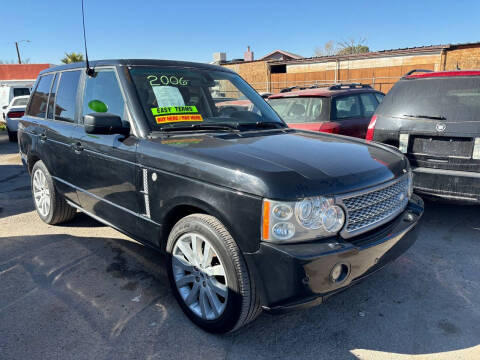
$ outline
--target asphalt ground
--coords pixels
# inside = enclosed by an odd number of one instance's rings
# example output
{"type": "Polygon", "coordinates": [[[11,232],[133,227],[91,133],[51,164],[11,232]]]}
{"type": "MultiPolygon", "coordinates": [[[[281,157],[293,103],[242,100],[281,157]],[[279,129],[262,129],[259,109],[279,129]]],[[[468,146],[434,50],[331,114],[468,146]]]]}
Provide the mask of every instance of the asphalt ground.
{"type": "Polygon", "coordinates": [[[16,144],[8,143],[5,131],[0,133],[0,359],[267,359],[480,359],[480,206],[466,206],[426,201],[426,212],[417,229],[418,239],[411,249],[397,260],[361,283],[329,299],[322,305],[281,315],[262,314],[256,321],[234,333],[222,336],[208,334],[193,325],[182,312],[171,293],[164,269],[164,259],[156,252],[80,213],[69,223],[58,226],[46,225],[36,215],[30,192],[30,177],[21,164],[16,144]]]}

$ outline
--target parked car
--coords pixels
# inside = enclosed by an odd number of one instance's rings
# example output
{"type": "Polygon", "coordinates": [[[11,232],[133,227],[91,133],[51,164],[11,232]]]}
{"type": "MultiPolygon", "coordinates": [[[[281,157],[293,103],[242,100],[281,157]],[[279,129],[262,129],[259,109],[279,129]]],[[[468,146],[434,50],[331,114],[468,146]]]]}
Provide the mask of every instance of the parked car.
{"type": "Polygon", "coordinates": [[[31,87],[33,85],[31,81],[18,81],[13,84],[8,85],[6,84],[0,84],[0,106],[2,114],[2,119],[5,119],[6,110],[8,106],[11,102],[14,97],[30,95],[31,87]]]}
{"type": "Polygon", "coordinates": [[[17,140],[17,136],[18,122],[21,117],[24,116],[25,109],[28,102],[30,96],[28,95],[26,96],[22,96],[14,97],[8,106],[5,111],[4,118],[6,125],[7,130],[9,139],[9,141],[13,142],[17,140]]]}
{"type": "Polygon", "coordinates": [[[21,158],[31,175],[33,199],[39,217],[49,225],[68,221],[79,210],[143,243],[166,253],[168,278],[181,308],[192,321],[208,331],[221,333],[232,331],[253,320],[263,309],[272,311],[313,305],[370,275],[406,251],[415,240],[414,234],[407,234],[417,223],[423,212],[423,201],[411,192],[411,173],[407,159],[396,149],[349,138],[290,129],[261,97],[237,73],[218,66],[183,62],[146,60],[110,60],[93,62],[94,76],[89,77],[79,63],[50,68],[41,72],[18,132],[21,158]],[[239,96],[249,100],[258,111],[242,110],[226,114],[212,101],[211,92],[219,81],[227,88],[237,87],[239,96]]]}
{"type": "Polygon", "coordinates": [[[345,135],[364,139],[372,115],[383,98],[384,94],[373,89],[369,85],[353,84],[339,84],[325,88],[312,88],[301,90],[291,91],[292,88],[288,88],[283,92],[272,95],[268,98],[270,104],[278,114],[290,127],[299,129],[324,132],[345,135]]]}
{"type": "Polygon", "coordinates": [[[408,157],[413,168],[415,190],[420,193],[446,199],[452,199],[476,203],[480,203],[480,71],[417,72],[419,70],[409,73],[396,83],[377,110],[370,123],[367,139],[386,143],[397,147],[408,157]]]}

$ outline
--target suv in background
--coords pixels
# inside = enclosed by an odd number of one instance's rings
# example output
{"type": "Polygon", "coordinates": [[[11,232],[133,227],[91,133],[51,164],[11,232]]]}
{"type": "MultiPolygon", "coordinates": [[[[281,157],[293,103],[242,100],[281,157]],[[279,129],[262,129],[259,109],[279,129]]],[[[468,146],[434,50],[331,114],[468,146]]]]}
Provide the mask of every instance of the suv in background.
{"type": "Polygon", "coordinates": [[[409,158],[414,174],[414,187],[417,192],[438,197],[480,203],[480,71],[461,71],[433,72],[422,70],[413,70],[396,83],[387,95],[372,118],[366,140],[373,140],[396,146],[409,158]]]}
{"type": "Polygon", "coordinates": [[[324,132],[345,135],[365,139],[368,125],[373,114],[385,95],[381,92],[372,89],[369,85],[355,84],[338,84],[325,88],[312,88],[294,91],[290,88],[284,89],[281,93],[272,95],[268,99],[270,104],[279,115],[290,127],[299,129],[324,132]]]}

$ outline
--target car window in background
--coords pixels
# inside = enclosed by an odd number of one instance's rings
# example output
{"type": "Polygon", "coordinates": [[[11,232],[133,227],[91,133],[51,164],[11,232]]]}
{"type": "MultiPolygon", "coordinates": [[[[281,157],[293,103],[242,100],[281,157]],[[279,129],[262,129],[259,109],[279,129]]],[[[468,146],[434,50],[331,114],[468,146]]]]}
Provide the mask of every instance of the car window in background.
{"type": "Polygon", "coordinates": [[[437,78],[406,80],[399,81],[392,89],[380,105],[378,111],[379,114],[402,117],[423,116],[443,117],[450,121],[480,121],[480,77],[452,77],[450,78],[437,78]]]}
{"type": "Polygon", "coordinates": [[[113,69],[98,69],[96,73],[95,77],[87,77],[86,81],[84,94],[82,116],[88,114],[96,112],[107,112],[118,116],[123,120],[127,120],[126,109],[125,103],[119,86],[115,72],[113,69]]]}
{"type": "Polygon", "coordinates": [[[55,120],[71,122],[75,122],[75,110],[76,98],[77,90],[81,72],[79,71],[67,71],[61,73],[60,81],[58,87],[56,96],[55,107],[55,120]]]}
{"type": "Polygon", "coordinates": [[[371,117],[374,113],[378,105],[378,102],[372,93],[363,93],[359,95],[363,105],[363,110],[364,112],[362,116],[365,117],[371,117]]]}
{"type": "Polygon", "coordinates": [[[47,119],[53,119],[53,112],[55,101],[56,93],[60,76],[61,75],[57,73],[55,76],[52,87],[51,88],[50,94],[48,102],[47,119]]]}
{"type": "Polygon", "coordinates": [[[239,76],[229,72],[197,69],[147,67],[138,66],[130,70],[133,80],[152,130],[189,126],[195,123],[209,125],[218,123],[224,126],[244,127],[257,126],[263,122],[276,123],[283,127],[283,124],[277,115],[259,95],[239,76]]]}
{"type": "Polygon", "coordinates": [[[14,87],[13,92],[14,97],[26,95],[30,95],[30,89],[28,88],[15,88],[14,87]]]}
{"type": "Polygon", "coordinates": [[[27,98],[22,98],[18,99],[14,99],[14,100],[11,106],[13,107],[14,106],[26,106],[28,102],[29,99],[27,98]]]}
{"type": "Polygon", "coordinates": [[[318,97],[313,97],[309,98],[305,97],[286,97],[284,98],[278,98],[270,99],[269,102],[270,106],[274,109],[285,122],[290,123],[301,123],[322,121],[322,114],[328,100],[328,98],[318,97]]]}
{"type": "Polygon", "coordinates": [[[357,117],[361,117],[361,110],[360,99],[356,94],[351,96],[347,96],[334,99],[332,111],[332,119],[337,120],[353,118],[357,117]]]}
{"type": "Polygon", "coordinates": [[[41,76],[37,87],[32,97],[30,105],[28,111],[28,115],[43,118],[45,118],[46,113],[47,109],[47,105],[48,97],[53,77],[53,74],[48,74],[50,75],[41,76]]]}
{"type": "Polygon", "coordinates": [[[385,96],[384,94],[379,93],[375,92],[374,94],[379,104],[380,103],[383,101],[383,100],[385,96]]]}

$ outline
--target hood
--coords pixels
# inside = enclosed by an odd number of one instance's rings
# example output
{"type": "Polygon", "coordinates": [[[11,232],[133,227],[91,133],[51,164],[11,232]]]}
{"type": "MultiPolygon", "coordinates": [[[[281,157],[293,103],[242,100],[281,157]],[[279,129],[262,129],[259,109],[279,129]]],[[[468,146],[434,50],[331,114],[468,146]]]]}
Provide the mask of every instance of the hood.
{"type": "Polygon", "coordinates": [[[283,131],[260,131],[249,133],[211,135],[207,134],[197,135],[185,134],[177,136],[149,139],[140,145],[141,163],[145,165],[247,193],[273,199],[291,200],[316,195],[334,195],[358,190],[374,186],[401,176],[408,167],[408,162],[402,154],[385,146],[370,144],[358,139],[340,136],[288,129],[283,131]]]}

